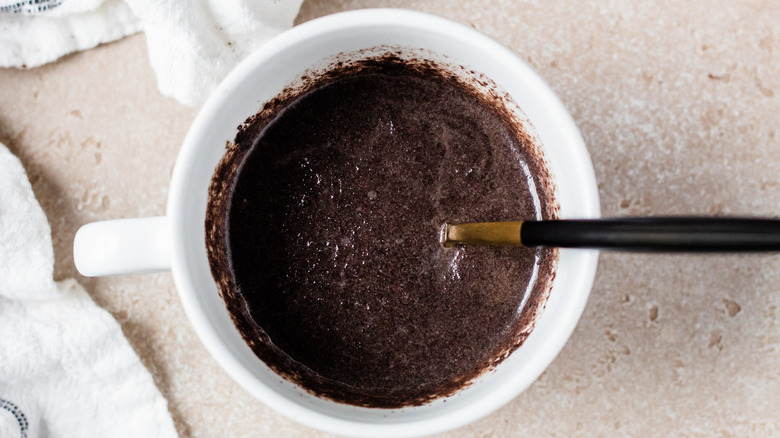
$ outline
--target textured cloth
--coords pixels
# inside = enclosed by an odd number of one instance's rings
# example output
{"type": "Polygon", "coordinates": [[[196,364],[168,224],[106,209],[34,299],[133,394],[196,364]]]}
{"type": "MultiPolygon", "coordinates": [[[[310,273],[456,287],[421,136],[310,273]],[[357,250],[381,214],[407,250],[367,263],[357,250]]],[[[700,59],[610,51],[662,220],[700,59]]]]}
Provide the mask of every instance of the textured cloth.
{"type": "Polygon", "coordinates": [[[35,197],[19,160],[0,143],[0,334],[0,438],[71,437],[176,437],[176,432],[167,409],[167,403],[155,386],[152,378],[128,343],[116,321],[104,310],[98,307],[75,279],[53,282],[53,254],[49,224],[35,197]]]}
{"type": "Polygon", "coordinates": [[[35,1],[0,0],[0,67],[34,67],[54,60],[70,52],[87,49],[141,30],[145,31],[151,64],[156,74],[161,92],[191,106],[200,105],[226,74],[242,59],[273,36],[292,26],[303,0],[39,0],[35,1]]]}
{"type": "Polygon", "coordinates": [[[14,67],[31,68],[53,61],[66,54],[95,47],[99,44],[113,41],[141,30],[141,23],[123,0],[52,0],[47,2],[43,0],[39,3],[0,0],[0,67],[14,67]]]}

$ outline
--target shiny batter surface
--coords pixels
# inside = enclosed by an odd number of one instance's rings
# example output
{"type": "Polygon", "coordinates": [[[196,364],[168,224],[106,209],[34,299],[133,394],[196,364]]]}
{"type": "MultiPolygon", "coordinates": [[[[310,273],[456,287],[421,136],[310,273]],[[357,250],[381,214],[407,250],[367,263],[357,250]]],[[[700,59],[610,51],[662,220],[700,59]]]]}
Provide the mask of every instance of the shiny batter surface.
{"type": "Polygon", "coordinates": [[[474,247],[442,249],[437,236],[443,222],[490,221],[554,217],[550,178],[531,141],[497,106],[428,64],[422,68],[391,57],[351,67],[323,79],[300,94],[278,99],[246,123],[220,165],[212,184],[207,232],[212,271],[238,328],[258,356],[280,374],[319,395],[349,404],[388,408],[416,405],[453,393],[518,347],[528,334],[548,292],[558,253],[548,249],[474,247]]]}

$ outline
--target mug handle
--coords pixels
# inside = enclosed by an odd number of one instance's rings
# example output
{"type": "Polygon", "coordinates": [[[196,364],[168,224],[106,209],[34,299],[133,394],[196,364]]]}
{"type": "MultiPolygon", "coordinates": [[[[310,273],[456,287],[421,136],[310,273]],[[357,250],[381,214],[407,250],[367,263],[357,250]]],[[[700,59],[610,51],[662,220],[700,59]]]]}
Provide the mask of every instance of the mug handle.
{"type": "Polygon", "coordinates": [[[167,217],[160,216],[156,217],[125,219],[101,221],[87,224],[81,227],[75,235],[73,249],[74,261],[77,269],[83,276],[92,277],[125,274],[134,274],[167,271],[171,269],[171,257],[170,253],[171,237],[169,231],[167,217]]]}

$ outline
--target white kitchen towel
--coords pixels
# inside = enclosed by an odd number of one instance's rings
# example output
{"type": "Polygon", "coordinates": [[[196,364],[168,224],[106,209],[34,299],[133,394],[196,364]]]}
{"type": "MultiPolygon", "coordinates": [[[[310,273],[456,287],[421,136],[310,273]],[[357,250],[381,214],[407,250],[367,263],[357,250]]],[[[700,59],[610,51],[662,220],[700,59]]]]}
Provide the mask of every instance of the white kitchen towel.
{"type": "Polygon", "coordinates": [[[123,0],[0,0],[0,67],[33,68],[55,60],[66,54],[95,47],[99,44],[113,41],[141,30],[141,22],[123,0]]]}
{"type": "Polygon", "coordinates": [[[117,322],[104,310],[98,307],[75,279],[53,282],[53,252],[48,222],[33,194],[31,186],[18,159],[0,143],[0,438],[73,437],[176,437],[176,432],[165,401],[152,378],[126,340],[117,322]]]}
{"type": "Polygon", "coordinates": [[[270,38],[291,27],[303,0],[0,0],[0,67],[34,67],[51,61],[68,53],[93,47],[98,44],[114,40],[142,29],[145,33],[151,65],[156,74],[161,92],[191,106],[201,105],[226,74],[242,59],[270,38]]]}

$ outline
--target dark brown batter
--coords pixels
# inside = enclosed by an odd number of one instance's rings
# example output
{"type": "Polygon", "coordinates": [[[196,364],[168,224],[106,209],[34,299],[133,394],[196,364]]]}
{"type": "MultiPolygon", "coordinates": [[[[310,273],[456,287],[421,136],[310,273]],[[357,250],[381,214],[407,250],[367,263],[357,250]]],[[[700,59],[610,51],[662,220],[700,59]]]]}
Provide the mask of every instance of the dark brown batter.
{"type": "Polygon", "coordinates": [[[387,57],[335,69],[300,92],[274,100],[245,124],[220,165],[212,183],[207,224],[207,241],[212,271],[236,324],[255,353],[274,370],[318,395],[354,405],[389,408],[418,405],[457,390],[520,346],[546,299],[557,258],[556,250],[544,249],[476,247],[445,249],[439,245],[439,229],[444,222],[516,220],[555,217],[550,177],[529,137],[493,102],[426,62],[414,64],[387,57]]]}

